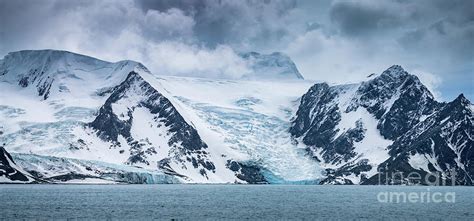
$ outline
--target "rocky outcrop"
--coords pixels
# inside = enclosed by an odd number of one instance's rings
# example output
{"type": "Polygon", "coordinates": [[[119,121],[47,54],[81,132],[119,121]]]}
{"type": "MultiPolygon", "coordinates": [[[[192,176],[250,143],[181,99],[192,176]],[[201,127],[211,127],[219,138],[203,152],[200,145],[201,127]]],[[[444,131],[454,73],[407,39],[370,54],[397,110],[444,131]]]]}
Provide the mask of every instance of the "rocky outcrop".
{"type": "MultiPolygon", "coordinates": [[[[387,176],[387,173],[402,172],[407,174],[414,171],[424,174],[438,172],[445,179],[451,178],[452,170],[457,176],[455,182],[464,185],[472,185],[472,180],[474,165],[471,163],[474,133],[472,123],[472,104],[462,95],[450,103],[441,103],[436,101],[430,92],[415,75],[409,74],[398,65],[394,65],[379,75],[360,84],[331,86],[324,83],[316,84],[303,96],[289,131],[296,140],[307,145],[307,152],[325,168],[327,178],[322,180],[322,184],[349,184],[353,183],[374,184],[380,180],[376,176],[387,176]]],[[[403,183],[410,182],[405,180],[387,180],[388,183],[403,183]]]]}
{"type": "Polygon", "coordinates": [[[0,183],[29,183],[34,181],[33,177],[18,166],[14,161],[11,155],[7,152],[3,146],[0,146],[0,183]]]}
{"type": "Polygon", "coordinates": [[[204,177],[209,172],[215,172],[215,165],[207,159],[208,152],[206,152],[207,144],[202,141],[196,129],[187,122],[185,120],[176,109],[171,102],[147,82],[137,72],[130,72],[127,78],[119,86],[115,87],[103,106],[100,108],[98,116],[88,126],[93,129],[100,138],[113,144],[118,147],[128,144],[130,155],[127,162],[129,164],[145,164],[149,165],[152,161],[148,158],[158,158],[163,157],[171,161],[186,167],[184,162],[188,162],[193,167],[200,170],[200,172],[204,177]],[[157,137],[162,137],[167,143],[158,143],[150,141],[153,137],[138,137],[131,132],[133,126],[147,134],[152,134],[157,137]],[[149,122],[141,122],[147,125],[137,125],[133,116],[143,117],[140,115],[147,115],[149,122]],[[163,148],[163,146],[170,147],[167,156],[152,156],[157,155],[158,148],[163,148]],[[121,143],[119,137],[123,138],[126,143],[121,143]],[[140,108],[140,112],[136,111],[140,108]]]}

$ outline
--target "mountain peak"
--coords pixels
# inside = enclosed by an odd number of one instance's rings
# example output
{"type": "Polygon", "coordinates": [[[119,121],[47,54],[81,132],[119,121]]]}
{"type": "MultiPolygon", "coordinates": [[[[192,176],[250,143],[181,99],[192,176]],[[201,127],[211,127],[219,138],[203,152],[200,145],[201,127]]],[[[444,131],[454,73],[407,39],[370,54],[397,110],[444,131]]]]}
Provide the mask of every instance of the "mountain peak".
{"type": "Polygon", "coordinates": [[[461,106],[470,106],[471,104],[471,102],[465,97],[463,93],[461,93],[456,99],[451,102],[456,103],[463,105],[461,106]]]}
{"type": "Polygon", "coordinates": [[[245,75],[244,78],[253,79],[304,79],[298,70],[295,64],[290,57],[280,52],[274,52],[270,54],[261,54],[257,52],[248,52],[246,53],[240,53],[240,56],[246,61],[247,61],[251,69],[252,73],[245,75]]]}
{"type": "Polygon", "coordinates": [[[36,88],[38,96],[42,96],[44,101],[53,94],[68,93],[91,93],[97,89],[109,87],[115,83],[122,81],[130,71],[149,72],[142,64],[134,61],[126,60],[114,63],[101,60],[91,57],[67,51],[55,50],[23,50],[25,51],[9,52],[0,62],[0,80],[12,84],[16,84],[24,88],[36,88]],[[81,87],[71,88],[72,86],[77,85],[77,81],[87,82],[92,87],[81,87]],[[86,91],[90,89],[93,91],[86,91]]]}
{"type": "MultiPolygon", "coordinates": [[[[12,52],[9,52],[3,59],[4,66],[9,65],[15,65],[11,63],[21,63],[23,67],[26,65],[31,66],[35,66],[39,67],[48,68],[52,65],[58,66],[63,69],[69,66],[73,66],[75,64],[81,64],[87,66],[104,66],[113,63],[111,62],[105,61],[97,58],[68,51],[48,49],[42,50],[24,50],[12,52]]],[[[138,62],[130,60],[124,60],[116,62],[118,64],[124,65],[132,63],[134,64],[143,66],[138,62]]]]}
{"type": "Polygon", "coordinates": [[[50,65],[53,63],[58,64],[67,65],[74,61],[81,62],[86,62],[92,65],[99,65],[102,63],[110,63],[91,57],[67,51],[46,49],[47,50],[25,50],[13,52],[8,53],[4,58],[4,62],[8,64],[9,63],[14,62],[39,66],[43,66],[50,65]]]}
{"type": "Polygon", "coordinates": [[[72,55],[88,57],[88,56],[83,55],[68,51],[62,50],[46,49],[42,49],[40,50],[24,50],[9,52],[8,55],[17,56],[25,56],[29,55],[40,56],[63,56],[68,54],[72,55]]]}
{"type": "Polygon", "coordinates": [[[368,92],[372,90],[371,97],[382,97],[384,101],[389,98],[393,95],[397,93],[398,90],[402,90],[398,92],[406,91],[412,94],[416,92],[421,96],[423,95],[432,99],[434,98],[431,92],[426,87],[419,79],[416,75],[411,74],[406,71],[399,65],[393,65],[379,75],[375,76],[372,74],[367,81],[362,82],[361,91],[362,93],[368,92]]]}
{"type": "Polygon", "coordinates": [[[408,75],[408,71],[407,73],[400,65],[393,65],[390,67],[381,74],[386,75],[387,75],[395,77],[396,76],[404,76],[408,75]]]}

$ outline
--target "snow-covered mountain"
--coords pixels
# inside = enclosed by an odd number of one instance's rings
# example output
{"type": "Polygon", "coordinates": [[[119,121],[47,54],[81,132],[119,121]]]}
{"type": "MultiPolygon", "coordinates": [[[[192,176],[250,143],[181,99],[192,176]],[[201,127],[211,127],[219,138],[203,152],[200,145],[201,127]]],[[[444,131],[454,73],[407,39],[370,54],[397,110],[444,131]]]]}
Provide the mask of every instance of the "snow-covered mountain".
{"type": "MultiPolygon", "coordinates": [[[[394,66],[360,84],[331,85],[303,80],[292,60],[279,53],[264,55],[252,52],[240,55],[252,65],[253,73],[240,80],[231,80],[162,76],[152,73],[142,64],[132,61],[108,62],[64,51],[42,50],[11,52],[0,63],[0,143],[5,143],[4,159],[0,168],[0,177],[5,182],[19,181],[11,174],[21,174],[28,179],[20,182],[162,183],[223,183],[374,184],[378,175],[389,175],[397,171],[441,172],[446,179],[450,177],[450,169],[455,169],[459,184],[472,184],[473,168],[471,161],[473,143],[472,104],[462,96],[450,103],[437,102],[417,77],[406,72],[399,66],[394,66]]],[[[385,180],[391,183],[404,183],[406,180],[385,180]]]]}
{"type": "MultiPolygon", "coordinates": [[[[413,171],[421,171],[420,175],[429,172],[439,172],[445,180],[449,178],[449,172],[452,168],[458,172],[457,180],[459,184],[472,184],[472,158],[474,130],[472,124],[472,104],[462,95],[451,103],[442,103],[435,101],[432,95],[416,76],[408,73],[399,66],[394,65],[379,75],[359,84],[329,86],[327,83],[315,84],[303,97],[289,132],[299,141],[307,145],[308,152],[326,171],[326,178],[321,182],[327,184],[338,183],[346,184],[355,183],[378,184],[379,176],[390,177],[395,172],[402,172],[406,175],[413,171]]],[[[409,183],[409,180],[390,180],[380,179],[385,183],[409,183]]]]}
{"type": "Polygon", "coordinates": [[[247,74],[242,77],[243,79],[256,80],[283,79],[288,80],[293,79],[304,79],[302,75],[299,72],[295,64],[288,56],[284,54],[279,52],[275,52],[270,54],[262,54],[255,52],[249,52],[247,53],[241,53],[240,55],[248,64],[251,72],[247,74]]]}
{"type": "Polygon", "coordinates": [[[268,81],[215,80],[211,79],[158,76],[157,79],[174,99],[177,106],[181,107],[180,113],[185,113],[189,119],[193,122],[202,138],[213,152],[231,159],[230,165],[231,169],[239,168],[234,161],[244,165],[243,171],[254,170],[259,171],[260,175],[254,172],[256,178],[263,176],[269,183],[318,183],[321,176],[321,172],[317,162],[308,157],[303,146],[295,143],[288,132],[291,117],[297,106],[299,97],[311,86],[313,82],[303,81],[268,81]]]}
{"type": "MultiPolygon", "coordinates": [[[[288,178],[292,181],[316,178],[320,173],[307,172],[305,176],[284,177],[291,173],[284,171],[270,161],[272,156],[279,157],[276,161],[284,159],[276,153],[288,153],[302,159],[302,165],[309,171],[317,170],[317,164],[294,149],[286,132],[292,100],[296,100],[309,84],[307,82],[279,83],[284,86],[304,85],[273,104],[267,99],[276,88],[257,81],[208,81],[201,79],[167,77],[167,79],[155,76],[140,63],[131,61],[123,61],[112,63],[85,56],[63,51],[44,50],[40,51],[24,51],[9,53],[0,63],[0,84],[4,92],[0,96],[0,120],[3,132],[1,139],[18,163],[28,171],[45,181],[75,181],[83,179],[102,180],[114,182],[148,183],[157,182],[253,183],[282,182],[288,178]],[[266,154],[263,148],[270,149],[277,136],[269,127],[261,134],[266,136],[265,141],[254,143],[258,138],[250,135],[245,139],[239,139],[243,131],[223,126],[222,130],[216,130],[216,122],[220,120],[228,124],[236,123],[247,126],[256,113],[261,113],[258,117],[271,119],[272,125],[278,126],[278,131],[285,136],[286,149],[263,157],[254,154],[266,154]],[[264,99],[254,92],[265,88],[264,99]],[[216,105],[214,112],[206,110],[206,105],[216,105]],[[210,103],[196,103],[200,98],[209,99],[210,103]],[[251,111],[253,106],[262,106],[259,111],[251,111]],[[217,105],[215,97],[226,101],[217,105]],[[206,118],[201,114],[214,114],[214,117],[206,118]],[[271,104],[270,110],[263,106],[271,104]],[[224,89],[217,93],[216,88],[224,89]]],[[[286,160],[287,167],[292,167],[290,162],[286,160]]]]}
{"type": "Polygon", "coordinates": [[[76,137],[83,133],[85,126],[95,118],[96,113],[106,100],[112,89],[125,80],[128,74],[132,71],[147,73],[146,68],[139,63],[131,61],[124,61],[112,63],[85,56],[64,51],[44,50],[41,51],[24,51],[9,53],[0,63],[0,86],[2,90],[0,97],[0,118],[2,134],[1,140],[9,151],[13,151],[13,156],[18,164],[39,178],[46,180],[53,180],[57,177],[64,176],[71,180],[78,178],[115,177],[119,182],[167,182],[174,180],[168,178],[166,174],[157,172],[153,170],[137,169],[131,167],[102,165],[108,161],[101,158],[107,155],[107,151],[96,148],[87,152],[76,151],[85,142],[76,137]],[[97,160],[102,163],[91,163],[87,160],[97,160]]]}
{"type": "MultiPolygon", "coordinates": [[[[381,181],[387,183],[406,184],[411,180],[401,179],[394,174],[401,172],[405,174],[416,171],[421,174],[432,173],[438,174],[447,184],[464,185],[473,185],[474,179],[474,128],[473,105],[461,93],[453,102],[439,104],[435,111],[429,115],[423,116],[424,120],[414,125],[405,133],[396,139],[392,145],[388,147],[390,158],[380,165],[380,173],[381,181]]],[[[436,183],[432,180],[421,180],[422,184],[436,183]]],[[[374,183],[376,178],[374,178],[366,183],[374,183]]]]}
{"type": "Polygon", "coordinates": [[[65,51],[47,50],[33,51],[32,50],[9,53],[0,63],[0,71],[1,81],[17,85],[41,96],[44,101],[51,97],[58,99],[62,97],[67,98],[73,97],[78,98],[82,97],[87,98],[94,92],[100,89],[105,90],[123,81],[128,73],[136,68],[143,69],[147,69],[139,63],[131,61],[123,61],[112,63],[99,60],[94,58],[65,51]],[[86,81],[88,87],[83,87],[86,81]]]}
{"type": "MultiPolygon", "coordinates": [[[[95,120],[87,125],[103,140],[111,143],[109,147],[127,155],[126,164],[149,166],[154,163],[153,167],[158,167],[171,175],[185,177],[191,173],[191,168],[195,168],[195,173],[208,178],[208,173],[216,173],[216,168],[214,164],[209,158],[209,153],[205,150],[209,147],[201,139],[195,128],[186,122],[170,101],[159,92],[138,73],[132,71],[122,83],[113,89],[109,97],[101,108],[95,120]]],[[[83,145],[78,148],[86,148],[99,145],[93,142],[84,141],[83,145]]]]}

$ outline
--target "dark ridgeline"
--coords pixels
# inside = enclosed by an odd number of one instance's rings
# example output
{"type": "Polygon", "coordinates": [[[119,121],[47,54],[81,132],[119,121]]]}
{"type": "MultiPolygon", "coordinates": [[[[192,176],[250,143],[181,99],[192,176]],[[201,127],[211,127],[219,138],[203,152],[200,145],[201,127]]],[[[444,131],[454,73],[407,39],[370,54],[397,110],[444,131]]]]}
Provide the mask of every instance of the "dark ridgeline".
{"type": "MultiPolygon", "coordinates": [[[[188,123],[168,99],[145,80],[140,73],[150,74],[146,67],[135,61],[121,61],[114,63],[103,61],[90,57],[65,51],[49,50],[29,50],[9,53],[0,63],[0,79],[33,91],[35,96],[41,96],[42,100],[56,99],[58,95],[67,95],[70,91],[61,79],[71,79],[80,81],[85,79],[84,74],[75,70],[89,70],[108,69],[108,72],[97,72],[98,80],[104,80],[109,83],[91,91],[92,96],[100,96],[108,98],[100,108],[98,114],[92,122],[85,124],[84,128],[90,128],[93,132],[92,136],[96,135],[101,139],[111,143],[110,148],[124,154],[124,146],[129,146],[130,155],[125,163],[131,165],[139,167],[144,164],[148,165],[152,164],[166,173],[166,174],[187,179],[187,174],[179,174],[173,169],[177,167],[189,170],[197,170],[200,175],[207,178],[209,173],[215,173],[216,167],[210,156],[207,145],[202,139],[194,126],[188,123]],[[151,162],[149,158],[157,154],[160,147],[153,143],[147,138],[135,138],[131,132],[132,126],[138,128],[149,127],[151,124],[153,128],[149,128],[154,136],[167,138],[166,145],[171,149],[164,159],[158,162],[151,162]],[[151,114],[152,118],[147,125],[138,125],[134,121],[133,116],[137,108],[142,108],[151,114]],[[119,103],[125,107],[125,113],[114,113],[112,105],[119,103]],[[119,142],[119,136],[123,137],[127,145],[119,142]]],[[[259,169],[253,166],[248,166],[243,162],[237,162],[241,167],[237,170],[231,170],[229,165],[222,170],[230,170],[234,172],[236,177],[236,182],[262,183],[263,179],[259,169]]],[[[72,151],[83,149],[90,149],[86,140],[81,138],[71,141],[68,148],[72,151]]],[[[79,171],[70,171],[72,173],[55,177],[62,181],[74,179],[82,179],[90,176],[79,171]]],[[[28,171],[38,179],[44,179],[40,171],[28,171]]],[[[133,183],[143,178],[140,174],[138,179],[132,178],[133,183]]],[[[117,176],[124,176],[121,171],[117,176]]],[[[105,172],[97,171],[99,175],[105,172]]],[[[119,178],[120,183],[125,179],[119,178]]]]}
{"type": "MultiPolygon", "coordinates": [[[[433,172],[443,173],[445,180],[455,176],[455,184],[472,185],[474,173],[473,159],[473,129],[472,104],[462,95],[450,103],[438,102],[417,77],[408,73],[396,65],[360,84],[331,86],[325,83],[314,84],[303,96],[289,131],[293,137],[307,145],[307,151],[314,159],[327,165],[326,176],[320,184],[352,184],[355,176],[357,183],[366,184],[390,183],[403,184],[411,181],[393,178],[392,174],[415,172],[422,174],[433,172]],[[375,126],[380,136],[391,142],[386,151],[387,155],[375,163],[367,159],[378,155],[370,153],[370,146],[365,156],[357,152],[355,147],[367,138],[369,126],[375,126]],[[339,131],[343,113],[351,113],[361,109],[365,110],[377,121],[375,125],[360,119],[344,131],[339,131]],[[415,156],[424,159],[422,169],[413,167],[410,162],[415,156]],[[379,174],[373,174],[378,168],[379,174]]],[[[16,52],[8,54],[0,65],[0,79],[19,86],[33,89],[34,95],[48,101],[68,92],[68,86],[60,84],[59,79],[82,79],[69,64],[76,64],[92,70],[98,66],[110,68],[111,73],[95,73],[109,83],[100,88],[93,88],[94,96],[102,96],[107,99],[92,122],[86,123],[84,128],[92,129],[91,135],[111,143],[109,148],[124,153],[127,146],[130,153],[125,163],[134,166],[154,164],[167,174],[185,179],[187,174],[175,172],[177,167],[195,171],[206,177],[217,170],[208,147],[195,127],[187,121],[171,101],[145,80],[142,72],[149,74],[148,70],[140,63],[129,61],[111,63],[64,51],[45,50],[16,52]],[[150,158],[158,153],[158,147],[146,137],[134,137],[130,130],[146,126],[137,124],[133,116],[138,109],[143,109],[153,117],[146,125],[154,135],[164,137],[171,150],[160,162],[151,162],[150,158]],[[113,105],[120,105],[124,113],[114,113],[113,105]],[[58,70],[63,66],[72,68],[66,72],[58,70]]],[[[293,62],[285,55],[278,53],[267,55],[251,52],[240,55],[253,63],[252,68],[260,72],[268,71],[284,79],[298,79],[302,78],[293,62]]],[[[263,168],[255,162],[239,162],[226,157],[227,165],[223,169],[234,171],[236,182],[259,183],[268,183],[263,174],[263,168]]],[[[21,172],[16,175],[10,171],[16,168],[6,159],[11,159],[3,147],[2,164],[5,168],[2,173],[21,179],[21,172]]],[[[70,150],[88,149],[91,144],[82,139],[70,142],[70,150]]],[[[37,178],[34,171],[27,171],[37,178]]]]}
{"type": "MultiPolygon", "coordinates": [[[[0,145],[0,178],[3,177],[12,181],[25,182],[31,182],[34,180],[28,175],[30,174],[25,174],[17,168],[20,168],[15,163],[13,159],[9,153],[4,148],[5,144],[2,145],[0,145]]],[[[0,183],[2,183],[1,179],[0,183]]]]}
{"type": "MultiPolygon", "coordinates": [[[[170,164],[172,162],[184,166],[183,162],[190,162],[195,169],[199,169],[200,175],[207,177],[208,172],[214,173],[216,169],[214,164],[209,158],[209,153],[205,150],[208,148],[207,144],[203,141],[194,127],[187,123],[178,111],[169,100],[155,89],[136,72],[130,72],[125,81],[113,89],[109,97],[99,111],[98,115],[93,122],[89,123],[88,126],[94,129],[99,137],[104,140],[112,142],[116,147],[120,147],[121,143],[117,140],[119,135],[123,136],[130,147],[130,156],[127,162],[129,164],[143,163],[147,164],[151,163],[146,159],[151,155],[157,154],[155,147],[149,142],[135,139],[130,132],[133,124],[133,113],[136,108],[145,108],[152,114],[157,127],[165,127],[169,136],[168,145],[175,149],[174,154],[160,161],[157,166],[165,172],[170,175],[186,178],[186,176],[175,172],[170,164]],[[126,103],[128,112],[126,114],[128,119],[123,119],[124,116],[119,117],[113,112],[112,105],[119,102],[126,103]]],[[[258,168],[247,166],[242,163],[237,163],[241,168],[234,170],[236,177],[248,183],[261,183],[266,182],[260,172],[258,168]]]]}
{"type": "Polygon", "coordinates": [[[417,77],[406,72],[398,65],[390,67],[379,76],[360,84],[345,110],[338,100],[347,90],[340,86],[330,86],[326,83],[314,84],[302,98],[290,130],[291,134],[308,146],[307,150],[310,154],[320,150],[321,159],[314,155],[315,160],[337,166],[326,170],[327,178],[321,181],[322,184],[353,184],[344,176],[355,175],[360,179],[360,184],[378,184],[379,176],[389,178],[380,180],[385,184],[403,184],[411,181],[392,178],[393,173],[398,172],[408,173],[415,172],[422,174],[429,172],[443,173],[446,180],[450,180],[454,170],[457,185],[472,185],[474,174],[473,154],[474,148],[473,140],[474,132],[472,110],[472,104],[462,94],[452,102],[446,103],[437,102],[427,88],[421,83],[417,77]],[[365,173],[373,169],[367,159],[355,151],[354,143],[361,141],[366,134],[365,123],[360,120],[351,128],[337,136],[338,132],[337,126],[341,120],[341,113],[349,113],[359,108],[365,108],[377,121],[377,128],[382,136],[386,139],[394,141],[388,148],[389,158],[379,166],[380,173],[368,178],[365,173]],[[412,167],[409,162],[410,156],[416,154],[432,156],[436,162],[429,162],[426,166],[431,171],[425,171],[412,167]]]}
{"type": "MultiPolygon", "coordinates": [[[[127,162],[129,164],[142,163],[149,164],[147,157],[157,153],[155,147],[150,143],[137,140],[130,133],[133,122],[133,113],[136,108],[146,108],[154,116],[153,120],[157,123],[157,127],[165,127],[171,135],[167,145],[177,149],[175,158],[190,161],[195,168],[201,168],[201,175],[206,176],[207,171],[213,172],[215,168],[214,164],[206,158],[208,154],[205,150],[207,146],[201,139],[196,129],[187,123],[174,107],[169,100],[156,90],[136,72],[130,72],[125,81],[115,87],[103,106],[100,109],[98,116],[88,126],[96,130],[98,136],[103,140],[110,141],[120,148],[121,144],[118,140],[119,135],[123,136],[130,146],[130,156],[127,162]],[[113,112],[112,108],[112,104],[117,103],[122,100],[126,103],[128,112],[126,114],[128,119],[122,119],[113,112]],[[136,101],[129,97],[139,97],[136,101]]],[[[165,161],[174,159],[165,159],[160,166],[171,169],[165,161]]]]}

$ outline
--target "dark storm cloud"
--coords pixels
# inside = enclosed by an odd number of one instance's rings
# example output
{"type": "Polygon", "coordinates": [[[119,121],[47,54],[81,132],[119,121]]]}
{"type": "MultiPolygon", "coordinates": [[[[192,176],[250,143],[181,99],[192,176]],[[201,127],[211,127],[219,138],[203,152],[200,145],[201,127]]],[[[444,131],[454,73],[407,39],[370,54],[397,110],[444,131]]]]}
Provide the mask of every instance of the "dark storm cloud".
{"type": "Polygon", "coordinates": [[[333,22],[339,26],[341,32],[348,35],[368,35],[380,30],[387,29],[392,29],[398,26],[402,23],[403,19],[397,12],[393,12],[390,8],[378,7],[359,1],[354,2],[338,2],[333,5],[330,12],[330,17],[333,22]]]}
{"type": "Polygon", "coordinates": [[[385,39],[388,43],[395,40],[406,53],[410,55],[414,54],[433,58],[434,54],[438,53],[438,56],[448,59],[460,59],[464,61],[472,61],[474,54],[474,1],[470,0],[454,0],[450,1],[436,0],[423,0],[415,1],[393,0],[386,1],[337,1],[333,3],[330,9],[330,15],[331,21],[335,26],[336,30],[348,38],[354,38],[360,41],[379,41],[385,39]]]}
{"type": "Polygon", "coordinates": [[[397,40],[401,45],[407,49],[424,50],[430,50],[441,47],[445,49],[443,53],[449,53],[456,55],[455,59],[468,59],[472,60],[474,56],[474,20],[471,21],[472,24],[466,23],[456,23],[446,19],[444,19],[426,27],[421,27],[415,30],[406,32],[397,40]]]}
{"type": "Polygon", "coordinates": [[[177,8],[183,11],[188,15],[192,15],[196,23],[193,30],[197,39],[207,45],[213,47],[219,44],[234,44],[249,43],[255,46],[264,44],[268,46],[273,43],[280,40],[288,33],[287,27],[283,24],[281,19],[296,7],[296,0],[236,1],[206,0],[199,0],[195,1],[189,0],[166,0],[162,1],[142,0],[136,0],[144,11],[151,10],[157,10],[162,11],[177,8]]]}
{"type": "Polygon", "coordinates": [[[43,4],[40,2],[28,2],[32,4],[25,8],[24,6],[28,1],[4,1],[0,1],[0,52],[11,49],[9,44],[23,44],[27,45],[28,36],[31,36],[35,33],[40,33],[41,31],[40,27],[38,27],[38,23],[32,22],[31,15],[37,15],[42,14],[45,16],[39,16],[44,23],[52,23],[45,12],[50,6],[47,4],[43,4]],[[23,13],[23,17],[19,15],[23,13]]]}
{"type": "Polygon", "coordinates": [[[408,35],[418,35],[413,32],[430,32],[437,31],[437,34],[450,35],[445,30],[452,28],[471,29],[474,21],[474,1],[468,0],[454,0],[450,1],[436,0],[423,0],[415,1],[393,0],[385,1],[337,1],[333,3],[330,9],[330,16],[331,20],[338,30],[342,33],[349,36],[358,36],[363,38],[370,37],[378,37],[378,34],[387,33],[398,35],[397,31],[403,31],[408,35]]]}
{"type": "Polygon", "coordinates": [[[402,34],[398,40],[401,45],[406,48],[410,48],[416,50],[426,50],[436,53],[436,48],[443,48],[442,53],[448,53],[453,56],[454,59],[460,59],[470,61],[472,64],[474,55],[474,1],[445,1],[437,3],[431,12],[435,14],[444,15],[432,20],[425,25],[421,25],[412,30],[408,30],[402,34]]]}
{"type": "Polygon", "coordinates": [[[196,11],[200,11],[204,8],[206,7],[206,2],[203,0],[162,0],[158,1],[154,0],[136,0],[136,1],[142,9],[146,11],[150,9],[161,11],[165,11],[170,9],[173,8],[178,8],[188,12],[196,11]]]}

